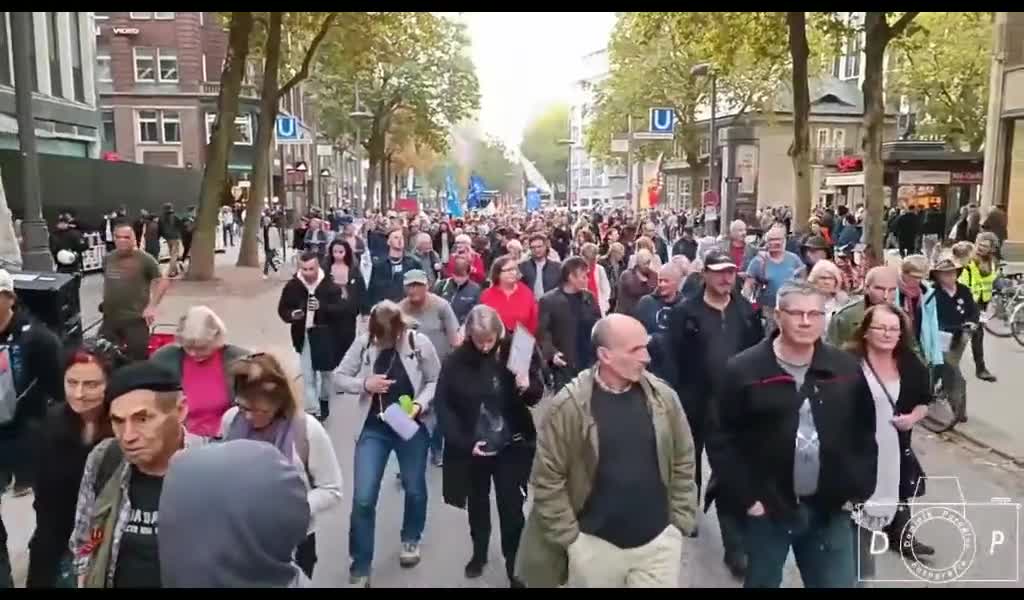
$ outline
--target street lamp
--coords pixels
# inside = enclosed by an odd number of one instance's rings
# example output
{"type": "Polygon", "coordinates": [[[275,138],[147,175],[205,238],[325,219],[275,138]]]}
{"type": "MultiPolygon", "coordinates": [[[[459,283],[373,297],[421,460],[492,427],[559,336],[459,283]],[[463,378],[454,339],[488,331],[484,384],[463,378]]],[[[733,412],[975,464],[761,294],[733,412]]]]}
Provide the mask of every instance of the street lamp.
{"type": "Polygon", "coordinates": [[[567,176],[566,187],[566,195],[567,207],[570,211],[573,209],[572,194],[572,166],[573,140],[568,138],[562,138],[557,141],[558,146],[568,146],[567,176]]]}
{"type": "MultiPolygon", "coordinates": [[[[712,63],[700,63],[691,68],[690,73],[691,77],[710,76],[710,115],[709,132],[710,136],[709,145],[709,178],[711,190],[717,194],[720,188],[719,177],[716,164],[717,154],[716,115],[717,95],[717,76],[712,63]]],[[[719,224],[723,223],[728,216],[719,212],[719,224]]]]}
{"type": "Polygon", "coordinates": [[[327,213],[328,205],[328,191],[324,186],[324,179],[331,179],[331,172],[329,168],[324,168],[319,171],[318,178],[318,187],[321,193],[321,205],[325,214],[327,213]]]}
{"type": "MultiPolygon", "coordinates": [[[[357,82],[355,89],[354,109],[348,115],[354,122],[356,127],[355,146],[357,181],[358,196],[362,204],[364,212],[370,207],[367,198],[368,194],[364,193],[363,186],[362,159],[362,138],[361,129],[362,123],[373,119],[374,115],[363,108],[359,97],[359,88],[357,82]]],[[[353,207],[356,205],[353,201],[353,207]]]]}

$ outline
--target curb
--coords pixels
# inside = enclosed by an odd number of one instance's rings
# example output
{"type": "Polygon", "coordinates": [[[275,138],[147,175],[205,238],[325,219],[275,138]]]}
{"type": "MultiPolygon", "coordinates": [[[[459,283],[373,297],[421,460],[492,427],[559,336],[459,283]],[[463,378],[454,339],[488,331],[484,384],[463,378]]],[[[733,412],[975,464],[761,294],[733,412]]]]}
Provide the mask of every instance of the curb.
{"type": "Polygon", "coordinates": [[[998,449],[988,443],[969,433],[955,429],[941,434],[934,434],[951,441],[958,439],[966,441],[999,457],[1010,462],[1019,467],[1024,467],[1024,457],[1018,457],[1012,454],[998,449]]]}

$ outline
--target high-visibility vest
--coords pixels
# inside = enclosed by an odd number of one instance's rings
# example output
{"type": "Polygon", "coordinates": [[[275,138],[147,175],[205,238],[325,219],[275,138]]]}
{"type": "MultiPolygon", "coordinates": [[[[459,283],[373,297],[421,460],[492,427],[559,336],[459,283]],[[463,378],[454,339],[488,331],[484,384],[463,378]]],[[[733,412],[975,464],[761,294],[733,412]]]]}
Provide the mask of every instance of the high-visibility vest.
{"type": "Polygon", "coordinates": [[[987,275],[983,275],[978,266],[976,261],[972,260],[963,270],[959,278],[959,282],[971,289],[973,299],[977,302],[990,302],[993,292],[993,285],[997,276],[995,268],[987,275]]]}

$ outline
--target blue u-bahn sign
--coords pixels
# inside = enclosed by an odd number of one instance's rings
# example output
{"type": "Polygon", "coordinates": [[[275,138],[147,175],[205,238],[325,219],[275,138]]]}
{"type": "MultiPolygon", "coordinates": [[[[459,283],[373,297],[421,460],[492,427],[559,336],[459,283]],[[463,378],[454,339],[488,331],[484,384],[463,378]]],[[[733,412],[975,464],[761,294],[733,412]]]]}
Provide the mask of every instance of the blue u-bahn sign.
{"type": "Polygon", "coordinates": [[[650,117],[649,122],[650,126],[649,131],[653,133],[674,133],[674,127],[675,111],[671,108],[665,108],[657,107],[650,109],[650,117]]]}
{"type": "Polygon", "coordinates": [[[301,140],[301,131],[296,117],[291,116],[279,115],[276,120],[276,137],[278,142],[297,142],[301,140]]]}

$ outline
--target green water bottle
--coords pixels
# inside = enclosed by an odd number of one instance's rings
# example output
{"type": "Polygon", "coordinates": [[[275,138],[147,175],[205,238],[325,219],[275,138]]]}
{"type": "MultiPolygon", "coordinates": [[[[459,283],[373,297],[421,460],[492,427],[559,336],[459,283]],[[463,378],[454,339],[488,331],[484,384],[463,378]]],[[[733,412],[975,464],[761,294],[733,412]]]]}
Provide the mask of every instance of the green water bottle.
{"type": "Polygon", "coordinates": [[[407,414],[411,416],[414,410],[413,402],[412,398],[408,395],[402,395],[399,399],[400,406],[407,414]]]}

